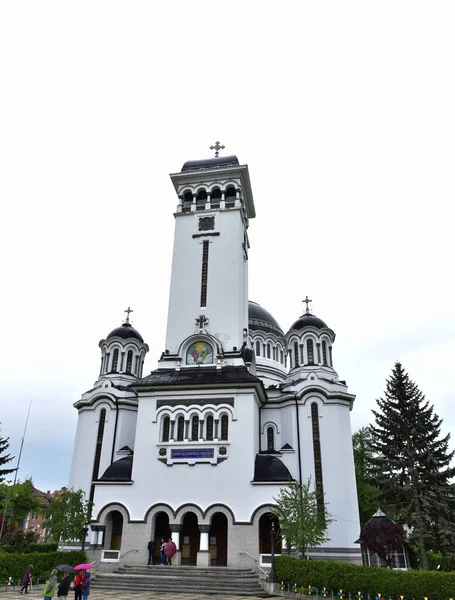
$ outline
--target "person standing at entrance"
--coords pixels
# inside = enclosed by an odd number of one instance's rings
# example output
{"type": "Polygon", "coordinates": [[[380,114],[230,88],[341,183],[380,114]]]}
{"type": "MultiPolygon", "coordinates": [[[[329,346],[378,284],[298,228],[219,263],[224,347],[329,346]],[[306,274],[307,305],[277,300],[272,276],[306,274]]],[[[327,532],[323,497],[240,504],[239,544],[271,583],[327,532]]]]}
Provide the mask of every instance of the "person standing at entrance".
{"type": "Polygon", "coordinates": [[[156,546],[155,539],[152,537],[150,542],[148,544],[148,550],[149,554],[148,559],[148,565],[154,565],[155,563],[155,556],[156,546]]]}
{"type": "Polygon", "coordinates": [[[165,555],[164,551],[165,541],[164,539],[161,540],[160,551],[160,564],[163,565],[165,564],[165,555]]]}
{"type": "Polygon", "coordinates": [[[176,551],[176,545],[173,541],[172,538],[169,538],[169,541],[165,544],[164,551],[166,559],[166,563],[167,565],[171,565],[172,564],[171,560],[174,555],[175,555],[176,551]]]}

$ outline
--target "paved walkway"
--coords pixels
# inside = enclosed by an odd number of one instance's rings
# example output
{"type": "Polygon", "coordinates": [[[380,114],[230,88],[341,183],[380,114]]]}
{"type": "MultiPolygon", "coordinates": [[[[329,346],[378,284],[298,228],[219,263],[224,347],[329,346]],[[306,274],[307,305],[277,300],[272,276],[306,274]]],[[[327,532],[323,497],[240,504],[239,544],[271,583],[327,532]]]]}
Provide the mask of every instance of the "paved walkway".
{"type": "MultiPolygon", "coordinates": [[[[168,600],[174,599],[177,600],[208,600],[212,599],[221,600],[254,600],[259,597],[249,596],[225,595],[210,595],[187,593],[189,594],[183,594],[156,592],[149,592],[143,591],[126,593],[123,591],[120,592],[99,590],[93,590],[89,595],[90,600],[101,600],[105,599],[114,600],[137,600],[140,598],[143,600],[162,600],[164,596],[168,600]]],[[[16,600],[22,596],[14,590],[8,590],[8,592],[1,596],[1,600],[16,600]]],[[[24,596],[29,600],[43,600],[42,594],[38,591],[34,591],[24,596]]],[[[68,600],[73,600],[73,594],[71,591],[68,596],[68,600]]],[[[54,600],[57,600],[56,595],[54,600]]]]}

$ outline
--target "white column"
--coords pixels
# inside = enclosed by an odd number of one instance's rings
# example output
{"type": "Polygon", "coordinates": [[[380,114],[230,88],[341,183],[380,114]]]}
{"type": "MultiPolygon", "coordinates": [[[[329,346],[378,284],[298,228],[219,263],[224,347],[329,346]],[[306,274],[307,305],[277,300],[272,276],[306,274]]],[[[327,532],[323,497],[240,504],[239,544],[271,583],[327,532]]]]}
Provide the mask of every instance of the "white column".
{"type": "Polygon", "coordinates": [[[180,532],[178,531],[172,531],[172,539],[176,545],[178,551],[180,548],[179,549],[180,538],[180,532]]]}
{"type": "Polygon", "coordinates": [[[209,549],[209,533],[207,532],[201,532],[200,535],[200,551],[208,551],[209,549]]]}

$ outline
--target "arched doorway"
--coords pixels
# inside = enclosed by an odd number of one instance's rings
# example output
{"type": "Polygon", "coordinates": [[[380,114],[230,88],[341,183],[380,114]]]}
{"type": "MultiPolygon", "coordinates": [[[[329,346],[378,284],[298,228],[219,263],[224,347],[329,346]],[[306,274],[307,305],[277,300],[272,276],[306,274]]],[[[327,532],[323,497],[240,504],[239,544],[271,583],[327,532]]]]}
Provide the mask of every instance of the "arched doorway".
{"type": "Polygon", "coordinates": [[[169,517],[167,513],[162,511],[157,513],[155,517],[154,537],[156,545],[155,556],[155,563],[159,565],[160,552],[160,548],[162,540],[168,541],[171,536],[171,531],[169,525],[169,517]]]}
{"type": "Polygon", "coordinates": [[[199,551],[200,535],[198,524],[198,519],[195,513],[189,512],[184,515],[180,535],[181,559],[182,565],[196,565],[197,561],[197,552],[199,551]]]}
{"type": "Polygon", "coordinates": [[[115,510],[108,513],[106,517],[106,548],[113,550],[120,550],[121,546],[123,525],[123,516],[119,511],[115,510]]]}
{"type": "Polygon", "coordinates": [[[211,522],[209,534],[209,548],[211,556],[211,565],[215,566],[227,566],[227,539],[228,523],[226,515],[220,512],[218,512],[213,515],[211,522]]]}
{"type": "Polygon", "coordinates": [[[281,554],[282,545],[281,544],[281,537],[278,518],[270,513],[266,513],[261,516],[259,520],[259,554],[267,554],[271,553],[271,533],[272,520],[275,524],[276,537],[275,550],[275,554],[281,554]]]}

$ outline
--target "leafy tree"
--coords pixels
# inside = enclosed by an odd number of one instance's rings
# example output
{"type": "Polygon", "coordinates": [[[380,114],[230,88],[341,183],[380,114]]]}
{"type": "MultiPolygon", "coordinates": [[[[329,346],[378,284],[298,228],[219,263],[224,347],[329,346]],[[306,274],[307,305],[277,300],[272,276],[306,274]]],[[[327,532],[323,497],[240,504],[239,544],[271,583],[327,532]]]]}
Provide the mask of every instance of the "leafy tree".
{"type": "Polygon", "coordinates": [[[327,510],[327,503],[317,501],[319,494],[317,490],[312,489],[311,478],[305,483],[290,482],[287,486],[281,488],[278,498],[274,498],[276,504],[272,511],[279,519],[282,535],[286,541],[288,548],[294,547],[298,548],[299,552],[308,553],[309,547],[316,547],[328,541],[327,527],[333,520],[327,510]]]}
{"type": "Polygon", "coordinates": [[[435,414],[433,407],[404,370],[398,361],[394,366],[391,377],[387,381],[384,398],[377,400],[378,410],[374,410],[375,423],[369,427],[372,438],[372,448],[374,453],[372,459],[374,474],[387,504],[394,507],[396,515],[409,526],[412,538],[418,546],[421,557],[421,564],[424,569],[428,569],[427,550],[432,549],[444,539],[449,543],[448,536],[450,519],[455,503],[454,487],[449,480],[455,476],[455,469],[450,464],[455,452],[449,452],[448,446],[450,435],[440,438],[442,420],[435,414]]]}
{"type": "Polygon", "coordinates": [[[46,512],[46,519],[44,525],[51,536],[55,541],[64,541],[82,538],[84,525],[90,521],[93,503],[85,498],[85,493],[80,489],[76,491],[67,490],[60,494],[56,493],[53,498],[46,512]]]}
{"type": "Polygon", "coordinates": [[[9,444],[9,438],[4,438],[0,437],[0,482],[4,481],[5,476],[15,471],[15,469],[5,469],[1,468],[4,465],[12,461],[14,457],[9,454],[4,454],[8,450],[9,444]]]}
{"type": "Polygon", "coordinates": [[[7,533],[3,535],[0,541],[0,549],[6,549],[7,552],[20,553],[26,551],[31,544],[37,542],[39,535],[32,531],[22,531],[19,529],[8,529],[7,533]]]}
{"type": "Polygon", "coordinates": [[[39,512],[41,504],[40,498],[34,494],[34,489],[32,479],[28,479],[23,482],[19,482],[10,485],[5,483],[0,483],[0,511],[7,517],[10,530],[20,526],[30,512],[39,512]]]}
{"type": "Polygon", "coordinates": [[[402,526],[389,519],[383,517],[381,518],[373,518],[363,526],[361,534],[359,539],[360,543],[368,547],[370,551],[374,552],[386,563],[388,567],[392,567],[393,552],[400,549],[406,542],[405,534],[402,526]]]}
{"type": "Polygon", "coordinates": [[[373,456],[371,435],[368,427],[361,427],[352,437],[357,490],[360,520],[362,526],[372,517],[378,506],[381,492],[377,485],[373,485],[372,466],[372,456],[373,456]]]}

